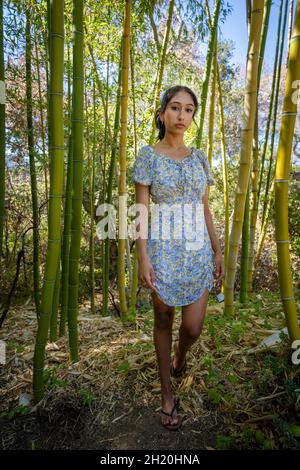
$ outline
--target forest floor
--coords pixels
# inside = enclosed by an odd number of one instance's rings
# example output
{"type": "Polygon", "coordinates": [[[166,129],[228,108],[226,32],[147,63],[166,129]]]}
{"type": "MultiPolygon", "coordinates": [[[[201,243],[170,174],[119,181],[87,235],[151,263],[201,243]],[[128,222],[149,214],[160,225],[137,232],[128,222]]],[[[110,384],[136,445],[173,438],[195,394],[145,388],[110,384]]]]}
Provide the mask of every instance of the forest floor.
{"type": "MultiPolygon", "coordinates": [[[[67,336],[47,345],[44,379],[45,393],[43,400],[34,406],[32,402],[32,371],[36,320],[34,306],[30,304],[12,307],[1,331],[1,339],[6,342],[6,364],[1,366],[0,379],[0,449],[154,449],[300,449],[300,365],[294,365],[291,358],[292,352],[286,335],[281,334],[281,341],[270,348],[261,350],[257,347],[262,340],[285,326],[284,315],[280,299],[276,292],[254,293],[253,300],[244,305],[235,300],[235,314],[223,315],[223,303],[217,303],[215,297],[210,295],[204,327],[200,337],[188,354],[188,366],[186,374],[182,379],[172,379],[174,388],[181,401],[180,413],[184,415],[183,425],[179,430],[170,432],[160,425],[160,389],[153,338],[153,314],[150,298],[142,301],[135,322],[123,325],[119,318],[113,316],[104,318],[90,313],[88,305],[81,305],[79,315],[80,360],[73,365],[69,360],[67,336]]],[[[173,328],[173,339],[177,336],[181,314],[178,306],[173,328]]],[[[296,289],[297,302],[299,307],[300,291],[296,289]]]]}

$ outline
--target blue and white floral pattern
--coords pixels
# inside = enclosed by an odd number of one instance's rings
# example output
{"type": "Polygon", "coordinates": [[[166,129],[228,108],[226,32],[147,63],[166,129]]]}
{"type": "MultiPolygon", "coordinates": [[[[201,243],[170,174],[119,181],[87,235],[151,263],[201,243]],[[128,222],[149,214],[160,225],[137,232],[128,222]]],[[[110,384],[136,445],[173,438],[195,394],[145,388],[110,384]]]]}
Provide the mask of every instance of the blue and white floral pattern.
{"type": "MultiPolygon", "coordinates": [[[[206,288],[210,291],[213,285],[213,252],[209,235],[204,217],[201,228],[204,242],[199,249],[187,249],[187,242],[191,239],[186,237],[184,231],[180,231],[181,239],[175,237],[175,227],[172,233],[174,218],[178,222],[178,212],[176,219],[174,210],[170,212],[171,232],[169,239],[164,239],[162,229],[163,225],[160,213],[158,237],[151,237],[151,208],[149,208],[149,220],[147,246],[147,252],[149,260],[153,267],[155,274],[157,290],[162,301],[169,306],[182,306],[190,304],[197,300],[204,292],[206,288]]],[[[131,176],[132,183],[138,183],[150,186],[150,197],[154,204],[162,207],[165,202],[168,207],[174,204],[183,210],[184,204],[190,203],[190,207],[195,209],[197,204],[202,203],[202,197],[205,193],[206,187],[215,183],[207,157],[204,152],[193,147],[190,155],[180,160],[176,160],[164,155],[159,154],[148,144],[139,149],[138,155],[133,165],[131,176]]],[[[196,228],[194,215],[192,225],[196,228]]]]}

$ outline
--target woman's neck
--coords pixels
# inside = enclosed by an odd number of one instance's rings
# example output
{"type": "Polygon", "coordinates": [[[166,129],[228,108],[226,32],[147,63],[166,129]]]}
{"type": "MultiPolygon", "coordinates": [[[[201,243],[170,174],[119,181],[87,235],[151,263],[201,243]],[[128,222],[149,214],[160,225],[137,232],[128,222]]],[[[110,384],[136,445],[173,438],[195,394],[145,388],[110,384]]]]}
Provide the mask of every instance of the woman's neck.
{"type": "Polygon", "coordinates": [[[174,136],[170,134],[166,135],[165,135],[163,139],[159,142],[162,144],[166,146],[174,149],[179,150],[182,148],[185,148],[185,146],[182,136],[174,136]]]}

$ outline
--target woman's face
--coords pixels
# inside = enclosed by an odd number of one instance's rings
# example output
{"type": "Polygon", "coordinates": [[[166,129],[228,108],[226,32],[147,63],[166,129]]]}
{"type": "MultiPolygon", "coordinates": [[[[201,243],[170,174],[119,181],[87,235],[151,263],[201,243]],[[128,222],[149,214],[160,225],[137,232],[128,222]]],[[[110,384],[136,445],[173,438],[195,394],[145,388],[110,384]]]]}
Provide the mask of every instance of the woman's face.
{"type": "Polygon", "coordinates": [[[162,122],[164,122],[166,129],[170,132],[179,134],[179,132],[183,134],[190,125],[192,121],[195,110],[195,105],[192,98],[190,94],[184,91],[179,91],[170,99],[164,112],[160,114],[160,118],[162,122]]]}

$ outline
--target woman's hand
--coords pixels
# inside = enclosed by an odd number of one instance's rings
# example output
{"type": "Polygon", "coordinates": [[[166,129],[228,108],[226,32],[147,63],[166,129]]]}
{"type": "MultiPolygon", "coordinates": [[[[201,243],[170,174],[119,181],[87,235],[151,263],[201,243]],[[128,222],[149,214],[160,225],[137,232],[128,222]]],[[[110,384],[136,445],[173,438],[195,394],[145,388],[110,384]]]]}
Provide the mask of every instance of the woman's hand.
{"type": "Polygon", "coordinates": [[[138,266],[138,277],[142,285],[142,286],[146,286],[150,288],[157,293],[159,293],[158,292],[155,286],[155,274],[152,266],[148,259],[144,259],[143,261],[139,261],[138,266]]]}
{"type": "Polygon", "coordinates": [[[222,253],[218,251],[214,254],[214,258],[215,266],[214,276],[217,281],[221,279],[224,275],[224,266],[222,253]]]}

